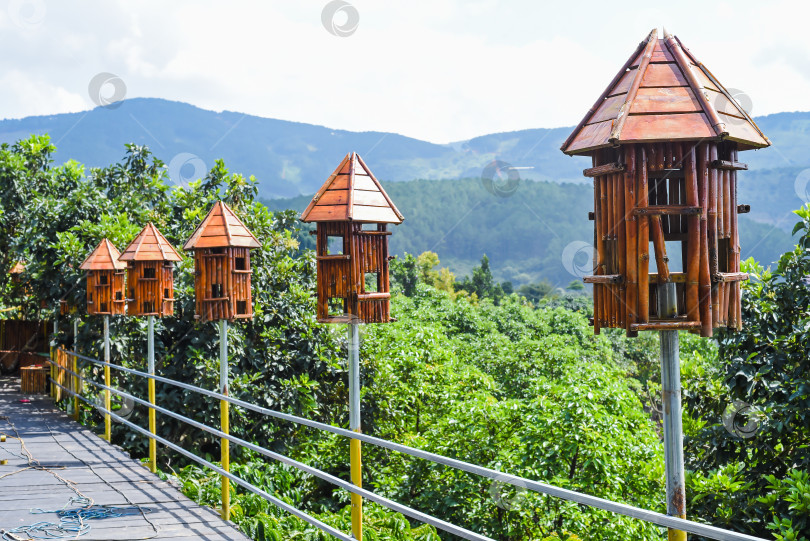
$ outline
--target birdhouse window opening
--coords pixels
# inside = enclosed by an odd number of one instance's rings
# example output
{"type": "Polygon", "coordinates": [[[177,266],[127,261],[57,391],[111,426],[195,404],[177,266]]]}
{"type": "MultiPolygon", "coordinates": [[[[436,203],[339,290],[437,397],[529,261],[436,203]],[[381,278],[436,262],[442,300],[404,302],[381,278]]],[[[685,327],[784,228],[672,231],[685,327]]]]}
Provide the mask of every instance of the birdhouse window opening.
{"type": "Polygon", "coordinates": [[[722,238],[718,240],[718,269],[720,273],[727,273],[732,272],[729,260],[728,255],[730,251],[730,238],[722,238]]]}
{"type": "Polygon", "coordinates": [[[243,300],[238,300],[240,301],[236,301],[236,314],[239,315],[246,315],[248,314],[247,309],[247,302],[243,300]]]}
{"type": "Polygon", "coordinates": [[[361,225],[361,230],[366,231],[378,231],[378,224],[376,223],[364,223],[362,224],[361,225]]]}
{"type": "Polygon", "coordinates": [[[103,313],[104,313],[108,312],[107,307],[107,303],[101,303],[100,306],[100,312],[103,313]]]}
{"type": "Polygon", "coordinates": [[[119,301],[123,300],[122,297],[122,292],[118,291],[117,291],[115,295],[115,300],[119,301]]]}
{"type": "Polygon", "coordinates": [[[106,274],[100,274],[99,277],[99,285],[107,285],[108,283],[108,278],[106,274]]]}
{"type": "Polygon", "coordinates": [[[375,293],[380,291],[380,286],[379,282],[380,276],[378,272],[367,272],[363,274],[365,275],[364,285],[364,292],[369,293],[375,293]]]}
{"type": "Polygon", "coordinates": [[[225,253],[225,249],[223,248],[213,248],[210,253],[213,255],[222,255],[225,253]]]}
{"type": "Polygon", "coordinates": [[[235,260],[235,270],[240,271],[244,271],[248,270],[247,266],[247,262],[245,257],[236,257],[235,260]]]}
{"type": "Polygon", "coordinates": [[[132,299],[136,298],[135,297],[135,288],[130,288],[130,294],[129,298],[132,299]]]}
{"type": "Polygon", "coordinates": [[[329,235],[327,237],[326,254],[323,255],[343,255],[345,250],[345,236],[337,236],[329,235]]]}
{"type": "Polygon", "coordinates": [[[144,267],[143,270],[143,274],[142,278],[147,280],[156,279],[156,268],[154,267],[144,267]]]}
{"type": "Polygon", "coordinates": [[[346,299],[338,297],[330,297],[328,301],[328,313],[329,317],[334,317],[346,314],[348,312],[346,304],[346,299]]]}
{"type": "Polygon", "coordinates": [[[168,288],[164,288],[164,298],[171,298],[170,289],[168,288]]]}
{"type": "Polygon", "coordinates": [[[213,284],[212,285],[212,298],[222,298],[223,296],[223,285],[220,283],[215,283],[213,284]]]}
{"type": "Polygon", "coordinates": [[[143,312],[147,314],[154,313],[155,311],[155,306],[153,301],[144,301],[142,305],[143,312]]]}

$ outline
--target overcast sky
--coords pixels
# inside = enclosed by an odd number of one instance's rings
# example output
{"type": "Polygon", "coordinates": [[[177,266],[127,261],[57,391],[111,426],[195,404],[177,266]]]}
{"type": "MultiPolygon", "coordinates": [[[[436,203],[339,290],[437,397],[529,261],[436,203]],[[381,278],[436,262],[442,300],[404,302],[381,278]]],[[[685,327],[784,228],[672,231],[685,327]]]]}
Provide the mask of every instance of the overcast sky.
{"type": "Polygon", "coordinates": [[[644,36],[654,27],[667,26],[727,87],[744,91],[755,115],[810,109],[810,42],[806,33],[810,5],[806,1],[758,2],[666,2],[586,2],[419,0],[402,1],[358,0],[336,4],[324,0],[246,1],[134,1],[0,0],[0,117],[11,118],[86,110],[95,106],[87,87],[98,73],[112,73],[121,79],[101,87],[102,97],[126,89],[126,97],[157,97],[185,102],[211,110],[229,110],[356,131],[390,131],[442,144],[494,132],[576,124],[644,36]]]}

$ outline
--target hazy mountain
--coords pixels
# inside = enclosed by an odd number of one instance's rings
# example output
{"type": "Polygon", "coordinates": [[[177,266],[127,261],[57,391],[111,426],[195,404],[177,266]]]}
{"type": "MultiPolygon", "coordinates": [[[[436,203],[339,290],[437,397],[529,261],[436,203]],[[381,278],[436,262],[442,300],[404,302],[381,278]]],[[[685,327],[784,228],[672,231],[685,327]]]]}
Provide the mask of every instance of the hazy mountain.
{"type": "MultiPolygon", "coordinates": [[[[547,276],[563,283],[568,276],[559,256],[566,243],[578,240],[587,241],[591,226],[585,217],[592,208],[591,191],[581,173],[591,160],[564,156],[558,149],[573,128],[534,129],[487,135],[443,145],[390,133],[349,131],[237,113],[208,111],[183,103],[157,99],[128,99],[115,108],[98,108],[85,112],[0,121],[0,142],[13,142],[34,133],[49,133],[57,147],[56,162],[74,159],[89,166],[106,166],[121,159],[127,142],[148,145],[167,165],[171,178],[178,183],[201,177],[221,157],[231,171],[257,177],[262,198],[295,198],[271,202],[271,206],[302,208],[348,151],[358,151],[378,178],[384,181],[407,220],[392,241],[395,252],[435,250],[457,271],[465,272],[486,252],[493,260],[493,267],[501,277],[521,282],[547,276]],[[499,198],[484,190],[480,181],[459,179],[480,179],[484,167],[495,158],[518,167],[524,185],[515,197],[499,198]],[[410,182],[399,187],[396,182],[416,179],[449,179],[445,182],[410,182]]],[[[774,144],[771,148],[740,154],[752,171],[742,173],[738,199],[753,208],[740,227],[750,235],[742,250],[766,263],[791,245],[788,233],[796,220],[790,213],[810,197],[810,112],[794,112],[759,117],[755,120],[774,144]]]]}

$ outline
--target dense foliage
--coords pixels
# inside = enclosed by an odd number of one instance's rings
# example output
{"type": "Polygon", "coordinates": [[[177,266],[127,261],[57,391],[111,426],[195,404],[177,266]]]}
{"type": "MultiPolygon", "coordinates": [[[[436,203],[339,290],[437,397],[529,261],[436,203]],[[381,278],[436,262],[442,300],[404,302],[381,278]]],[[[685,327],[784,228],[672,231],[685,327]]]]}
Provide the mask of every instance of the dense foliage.
{"type": "MultiPolygon", "coordinates": [[[[659,438],[657,337],[649,332],[634,340],[612,330],[595,337],[587,321],[591,309],[588,296],[568,279],[556,288],[539,280],[514,292],[496,279],[486,256],[459,281],[432,251],[393,262],[395,323],[362,327],[363,429],[366,433],[506,472],[663,512],[663,453],[659,438]]],[[[256,181],[232,174],[218,161],[205,177],[184,187],[169,188],[165,166],[144,147],[130,145],[121,163],[88,171],[75,161],[54,167],[49,158],[54,149],[46,137],[34,137],[0,149],[0,303],[6,317],[54,318],[59,299],[67,299],[78,311],[60,321],[58,340],[92,356],[99,356],[101,319],[83,316],[84,277],[77,267],[103,236],[122,249],[149,220],[179,247],[217,198],[228,202],[264,244],[253,253],[255,318],[231,326],[230,353],[231,393],[247,401],[332,424],[347,426],[346,351],[345,329],[314,321],[314,255],[297,241],[299,224],[292,212],[271,212],[256,201],[256,181]],[[12,288],[6,271],[18,259],[26,262],[23,286],[12,288]],[[72,319],[81,319],[78,336],[72,336],[72,319]]],[[[744,332],[721,334],[718,344],[683,333],[681,345],[687,443],[689,516],[734,529],[792,541],[809,539],[808,371],[810,209],[801,210],[800,243],[772,272],[749,264],[757,279],[746,287],[744,332]],[[722,421],[734,399],[753,405],[754,437],[741,438],[722,421]]],[[[660,528],[523,490],[364,444],[364,485],[384,496],[503,541],[571,539],[661,539],[660,528]]],[[[176,266],[176,315],[159,321],[156,340],[159,374],[211,389],[218,385],[218,337],[215,325],[193,320],[193,264],[187,257],[176,266]]],[[[348,494],[322,481],[249,452],[233,452],[233,472],[338,529],[349,530],[348,494]]],[[[232,433],[347,480],[348,442],[341,438],[232,408],[232,433]]],[[[326,535],[233,485],[233,520],[255,539],[327,539],[326,535]]],[[[160,468],[189,495],[203,504],[219,506],[219,477],[161,449],[160,468]]],[[[380,507],[366,505],[368,539],[433,541],[450,537],[380,507]]],[[[112,318],[113,363],[145,368],[145,320],[137,318],[112,318]]],[[[217,427],[220,413],[214,401],[158,383],[158,404],[217,427]]],[[[214,462],[218,456],[219,440],[161,414],[157,433],[214,462]]],[[[116,424],[113,439],[139,458],[146,454],[146,439],[116,424]]],[[[144,397],[143,382],[116,374],[115,385],[144,397]]],[[[95,427],[102,419],[92,408],[82,408],[83,421],[95,427]]],[[[146,410],[137,406],[129,420],[146,426],[146,410]]]]}

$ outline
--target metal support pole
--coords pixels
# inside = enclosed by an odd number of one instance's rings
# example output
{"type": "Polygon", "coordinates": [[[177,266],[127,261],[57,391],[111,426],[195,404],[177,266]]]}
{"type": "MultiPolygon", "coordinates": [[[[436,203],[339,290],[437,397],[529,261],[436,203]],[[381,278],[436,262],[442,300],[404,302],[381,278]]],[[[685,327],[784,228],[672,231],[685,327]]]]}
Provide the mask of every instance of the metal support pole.
{"type": "MultiPolygon", "coordinates": [[[[154,316],[149,315],[148,318],[148,372],[151,376],[155,374],[154,328],[154,316]]],[[[151,473],[156,473],[157,469],[156,458],[156,440],[153,438],[149,438],[149,465],[151,473]]],[[[149,407],[148,416],[149,431],[152,435],[156,434],[156,427],[155,410],[149,407]]],[[[155,379],[148,378],[148,399],[150,404],[155,405],[155,379]]]]}
{"type": "MultiPolygon", "coordinates": [[[[79,401],[78,397],[80,381],[77,375],[74,375],[72,388],[75,394],[73,398],[73,417],[77,422],[79,419],[79,401]]],[[[73,344],[74,352],[78,351],[77,342],[78,344],[78,329],[79,319],[75,318],[73,324],[73,344]]],[[[72,369],[75,374],[78,374],[78,361],[77,357],[73,356],[72,369]]]]}
{"type": "MultiPolygon", "coordinates": [[[[685,518],[685,486],[681,400],[680,363],[679,356],[679,340],[678,331],[660,331],[660,342],[663,424],[665,456],[667,515],[685,518]]],[[[673,318],[677,313],[677,304],[676,285],[672,283],[663,283],[658,286],[659,315],[663,318],[673,318]]],[[[669,528],[668,533],[668,541],[686,541],[686,532],[669,528]]]]}
{"type": "MultiPolygon", "coordinates": [[[[361,433],[360,394],[360,375],[359,352],[360,347],[359,326],[355,321],[348,324],[349,379],[350,430],[361,433]]],[[[358,487],[362,487],[361,441],[356,439],[350,439],[350,475],[352,483],[358,487]]],[[[352,529],[353,537],[358,540],[362,540],[362,520],[363,516],[362,503],[362,497],[352,492],[351,499],[352,529]]]]}
{"type": "MultiPolygon", "coordinates": [[[[104,359],[106,363],[110,363],[110,350],[109,327],[109,315],[104,315],[104,359]]],[[[111,419],[109,414],[105,413],[104,421],[105,425],[104,439],[111,442],[111,419]]],[[[105,388],[104,395],[104,399],[105,409],[107,412],[111,411],[111,395],[109,390],[105,388]]],[[[105,386],[110,387],[111,383],[110,367],[105,364],[104,369],[105,386]]]]}
{"type": "MultiPolygon", "coordinates": [[[[56,381],[58,378],[57,360],[56,349],[53,345],[53,341],[57,330],[57,321],[56,316],[54,316],[53,327],[53,334],[49,340],[50,350],[50,357],[52,362],[50,371],[52,380],[56,381]]],[[[58,386],[51,384],[51,398],[58,402],[58,386]]],[[[44,333],[46,328],[43,324],[43,331],[44,333]]]]}
{"type": "MultiPolygon", "coordinates": [[[[220,393],[226,396],[228,395],[228,324],[227,320],[219,320],[220,332],[220,393]]],[[[230,496],[229,492],[230,482],[229,477],[221,476],[221,497],[222,503],[221,516],[223,520],[229,520],[230,512],[230,496]]],[[[226,434],[229,434],[229,402],[220,399],[221,419],[221,431],[226,434]]],[[[224,471],[229,472],[229,440],[225,438],[221,438],[221,466],[224,471]]]]}

